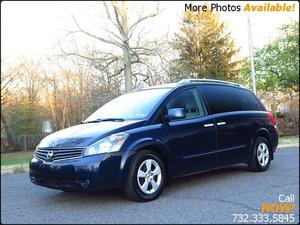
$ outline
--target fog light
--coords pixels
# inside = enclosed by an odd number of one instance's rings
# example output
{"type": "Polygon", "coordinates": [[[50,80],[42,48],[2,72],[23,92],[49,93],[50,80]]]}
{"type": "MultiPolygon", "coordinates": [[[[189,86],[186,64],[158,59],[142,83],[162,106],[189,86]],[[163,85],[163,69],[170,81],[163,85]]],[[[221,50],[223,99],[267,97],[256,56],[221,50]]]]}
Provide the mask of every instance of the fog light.
{"type": "Polygon", "coordinates": [[[85,181],[81,183],[81,186],[84,188],[88,188],[90,184],[90,181],[88,179],[86,180],[85,181]]]}

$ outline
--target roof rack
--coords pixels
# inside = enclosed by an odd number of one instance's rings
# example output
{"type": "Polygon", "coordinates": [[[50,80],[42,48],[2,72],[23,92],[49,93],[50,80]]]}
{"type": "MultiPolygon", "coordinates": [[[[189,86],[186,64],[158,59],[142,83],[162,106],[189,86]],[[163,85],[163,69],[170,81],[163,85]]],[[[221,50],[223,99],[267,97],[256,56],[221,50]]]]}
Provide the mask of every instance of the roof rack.
{"type": "Polygon", "coordinates": [[[184,84],[196,82],[211,82],[224,84],[228,84],[241,87],[243,86],[237,83],[225,81],[212,79],[183,79],[179,81],[178,84],[184,84]]]}

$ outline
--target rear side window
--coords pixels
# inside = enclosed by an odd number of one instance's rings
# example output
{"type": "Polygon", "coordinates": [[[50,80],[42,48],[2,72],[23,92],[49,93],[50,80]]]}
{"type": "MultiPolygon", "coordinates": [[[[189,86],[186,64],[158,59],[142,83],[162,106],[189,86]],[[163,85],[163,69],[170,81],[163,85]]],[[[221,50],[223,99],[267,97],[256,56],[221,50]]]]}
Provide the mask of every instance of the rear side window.
{"type": "Polygon", "coordinates": [[[201,89],[203,94],[207,101],[212,114],[234,111],[243,111],[250,110],[259,111],[263,110],[259,102],[250,91],[238,88],[228,86],[214,85],[201,85],[201,89]]]}

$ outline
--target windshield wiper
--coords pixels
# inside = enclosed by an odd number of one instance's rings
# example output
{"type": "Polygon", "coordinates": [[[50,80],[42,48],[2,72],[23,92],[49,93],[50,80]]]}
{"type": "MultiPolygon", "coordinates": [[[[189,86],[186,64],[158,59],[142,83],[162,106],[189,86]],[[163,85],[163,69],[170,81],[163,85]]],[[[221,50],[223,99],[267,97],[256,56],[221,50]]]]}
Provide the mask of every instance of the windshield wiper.
{"type": "Polygon", "coordinates": [[[80,122],[83,123],[95,123],[99,122],[112,121],[121,122],[126,121],[122,118],[100,118],[95,120],[84,122],[80,122]]]}
{"type": "Polygon", "coordinates": [[[104,121],[113,121],[122,122],[125,120],[122,118],[103,118],[99,120],[104,121]]]}

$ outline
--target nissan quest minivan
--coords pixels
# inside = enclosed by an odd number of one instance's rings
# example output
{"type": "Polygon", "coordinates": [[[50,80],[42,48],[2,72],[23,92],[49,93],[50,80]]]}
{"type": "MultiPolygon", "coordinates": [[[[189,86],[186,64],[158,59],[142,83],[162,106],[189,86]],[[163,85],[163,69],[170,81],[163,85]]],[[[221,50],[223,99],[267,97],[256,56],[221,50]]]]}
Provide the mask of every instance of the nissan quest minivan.
{"type": "Polygon", "coordinates": [[[235,83],[214,80],[200,79],[185,79],[177,83],[150,87],[119,96],[101,107],[80,124],[54,133],[44,138],[36,148],[33,158],[30,163],[30,179],[35,184],[64,191],[117,189],[122,188],[128,197],[137,201],[147,201],[155,199],[160,195],[166,185],[172,179],[238,163],[247,163],[251,171],[264,171],[268,169],[278,143],[278,136],[275,125],[276,121],[253,92],[235,83]]]}

